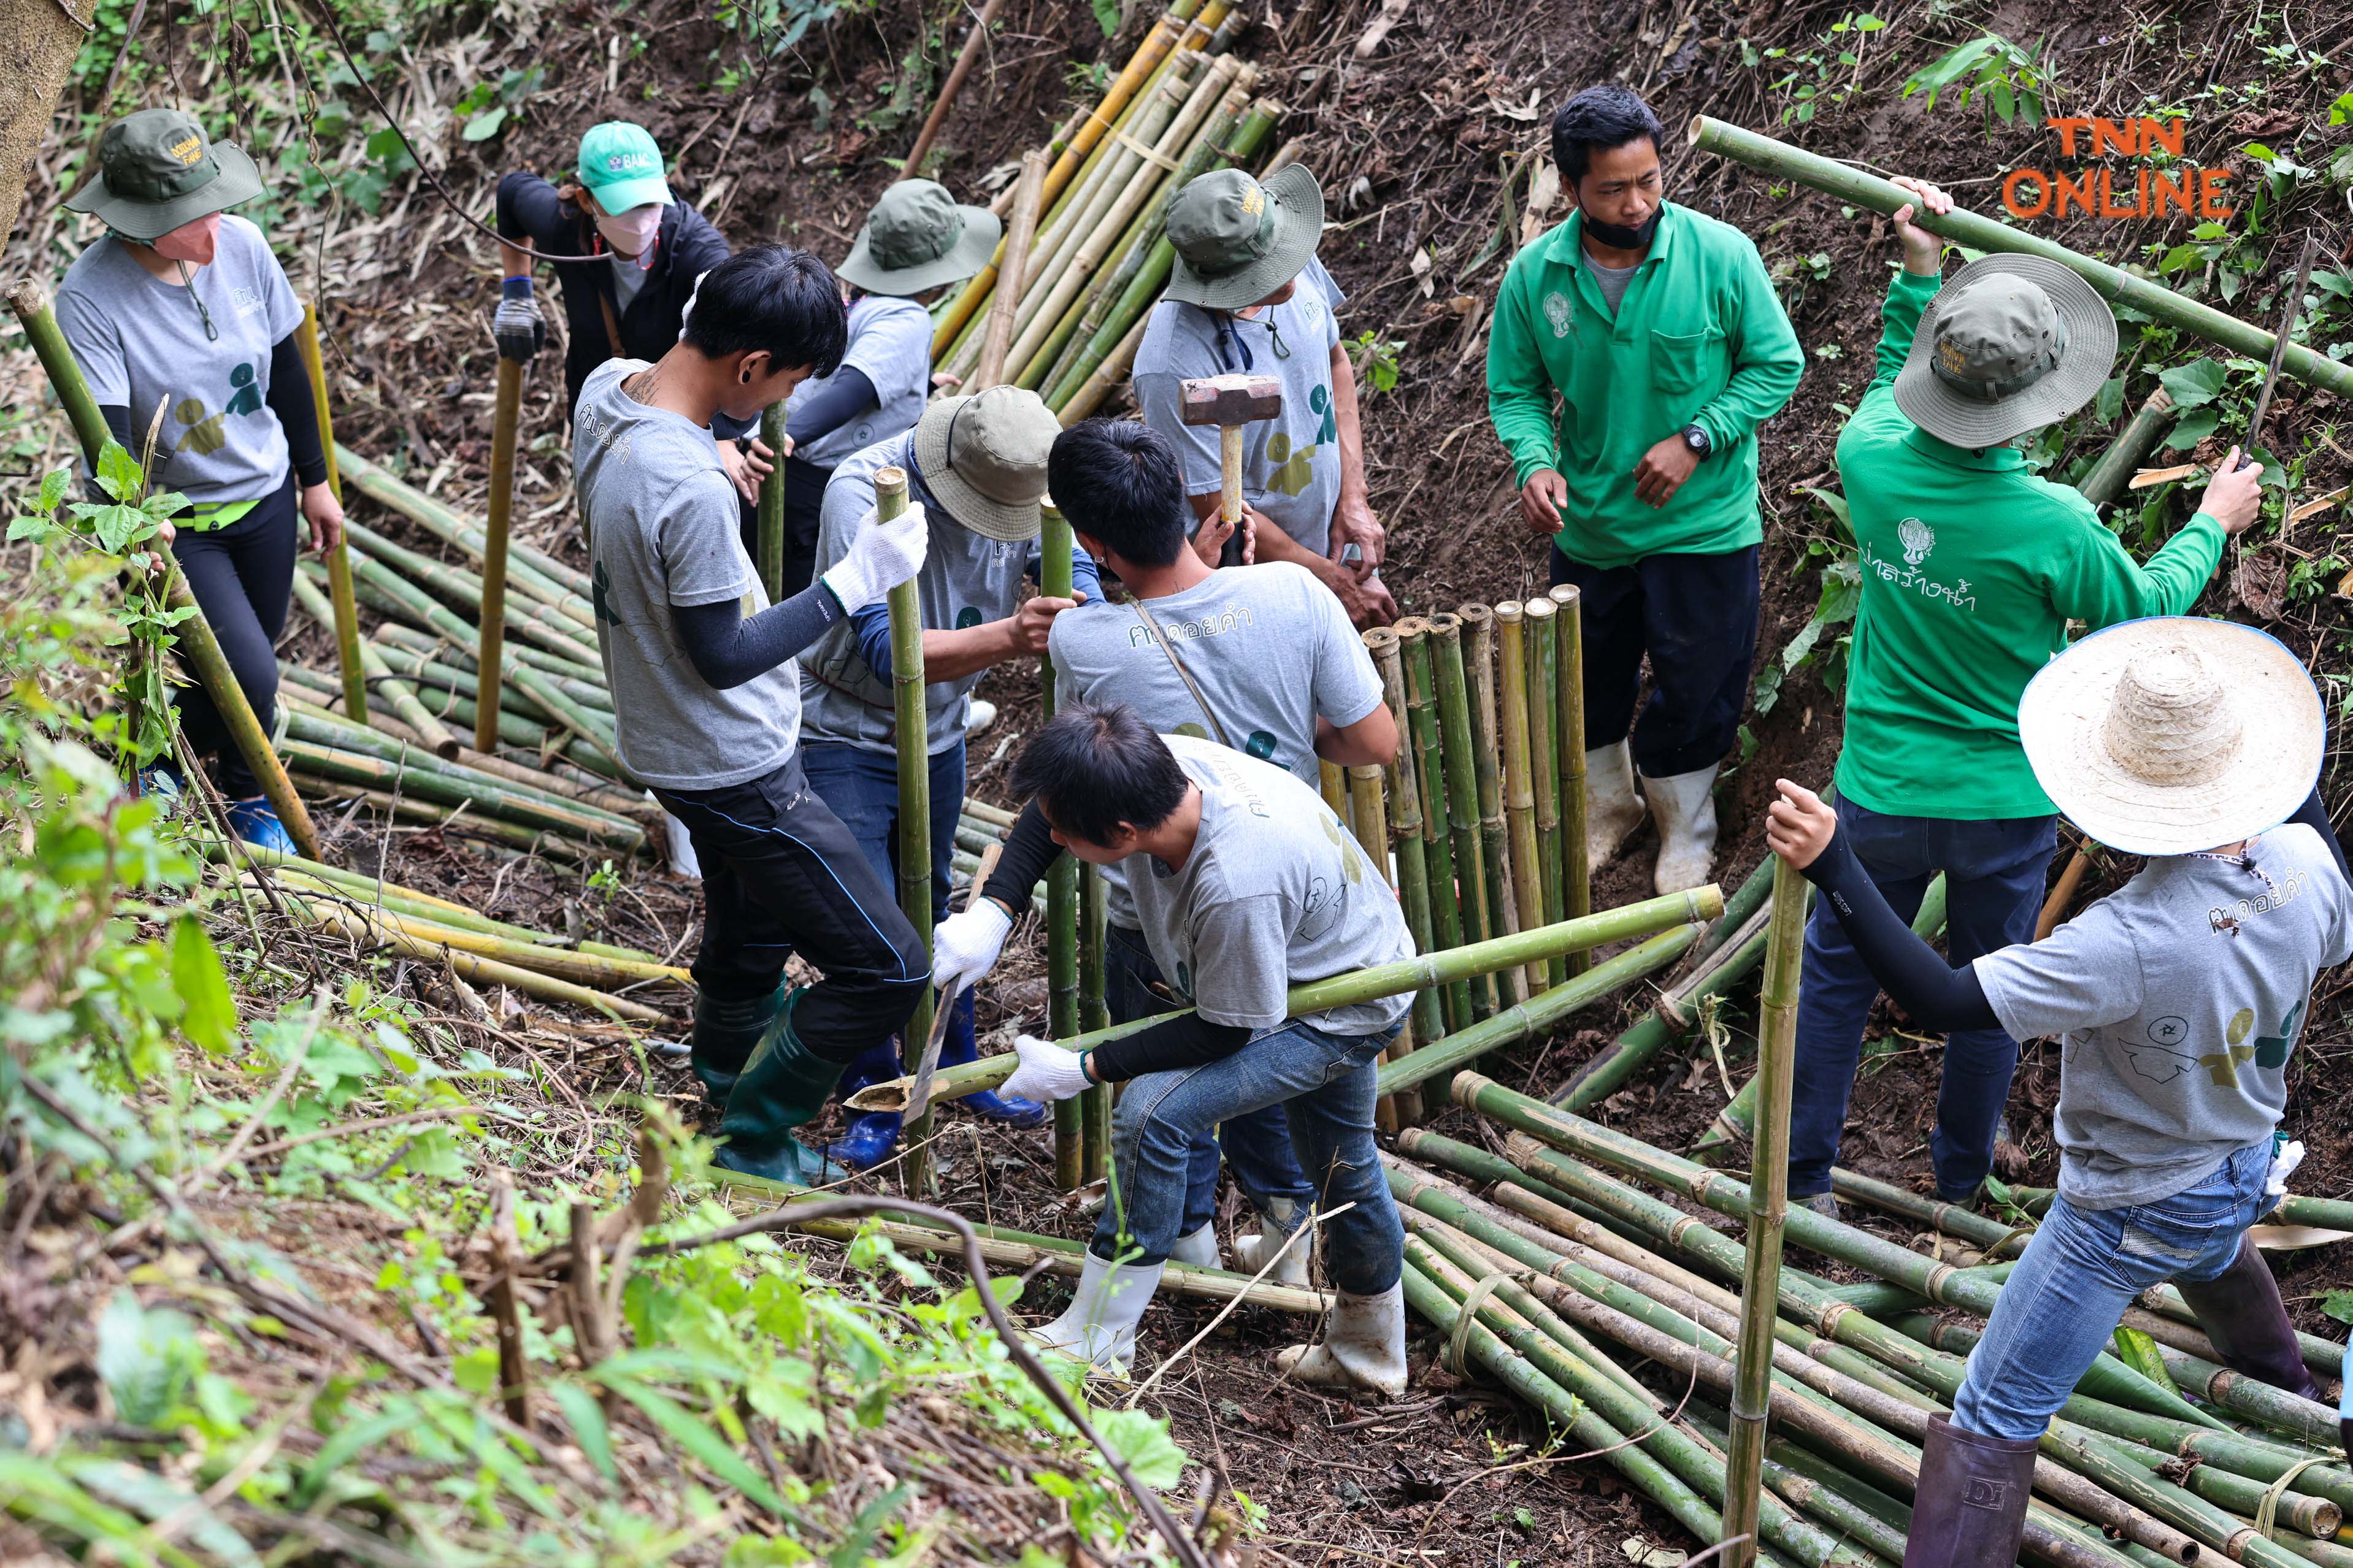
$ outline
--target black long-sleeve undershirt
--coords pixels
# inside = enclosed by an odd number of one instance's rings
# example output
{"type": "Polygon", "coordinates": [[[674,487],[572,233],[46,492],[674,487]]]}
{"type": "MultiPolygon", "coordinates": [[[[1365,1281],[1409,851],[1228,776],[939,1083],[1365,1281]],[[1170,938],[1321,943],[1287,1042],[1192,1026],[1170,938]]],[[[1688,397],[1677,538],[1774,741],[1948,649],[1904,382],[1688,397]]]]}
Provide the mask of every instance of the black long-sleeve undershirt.
{"type": "Polygon", "coordinates": [[[1028,909],[1036,887],[1061,849],[1051,838],[1051,828],[1038,801],[1033,798],[1024,808],[1009,834],[994,872],[980,890],[982,896],[997,901],[1014,916],[1028,909]]]}
{"type": "Polygon", "coordinates": [[[745,619],[738,599],[700,605],[670,607],[674,627],[696,671],[713,689],[728,689],[744,684],[801,653],[846,616],[833,591],[820,580],[794,596],[745,619]]]}
{"type": "MultiPolygon", "coordinates": [[[[291,465],[303,488],[325,482],[325,458],[310,376],[294,335],[290,333],[272,347],[269,389],[264,402],[277,418],[287,439],[291,465]]],[[[100,415],[113,438],[135,458],[140,455],[145,432],[134,430],[127,405],[100,405],[100,415]]],[[[172,458],[173,450],[159,444],[154,457],[158,473],[172,458]]]]}
{"type": "Polygon", "coordinates": [[[1252,1031],[1246,1027],[1216,1024],[1189,1012],[1153,1026],[1135,1035],[1106,1043],[1089,1053],[1089,1067],[1093,1077],[1100,1082],[1123,1081],[1153,1072],[1182,1069],[1219,1060],[1241,1049],[1250,1039],[1252,1031]]]}
{"type": "Polygon", "coordinates": [[[865,413],[881,408],[880,394],[864,371],[845,363],[819,388],[813,392],[788,417],[786,430],[797,450],[804,448],[865,413]]]}
{"type": "MultiPolygon", "coordinates": [[[[1802,872],[1818,889],[1883,990],[1922,1027],[1938,1032],[2000,1026],[1971,964],[1955,970],[1894,913],[1841,833],[1834,835],[1829,847],[1802,872]]],[[[2347,873],[2347,860],[2316,788],[2287,821],[2309,826],[2318,834],[2343,875],[2347,873]]]]}

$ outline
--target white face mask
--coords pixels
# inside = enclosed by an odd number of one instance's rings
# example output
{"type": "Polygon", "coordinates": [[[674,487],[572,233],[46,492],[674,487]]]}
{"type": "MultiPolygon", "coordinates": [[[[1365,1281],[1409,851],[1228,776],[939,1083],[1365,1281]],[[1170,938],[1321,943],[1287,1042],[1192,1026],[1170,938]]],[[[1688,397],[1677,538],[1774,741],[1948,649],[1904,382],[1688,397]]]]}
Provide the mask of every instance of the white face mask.
{"type": "Polygon", "coordinates": [[[633,258],[640,256],[655,242],[664,209],[659,203],[649,203],[616,216],[599,214],[594,218],[596,227],[608,244],[621,255],[633,258]]]}

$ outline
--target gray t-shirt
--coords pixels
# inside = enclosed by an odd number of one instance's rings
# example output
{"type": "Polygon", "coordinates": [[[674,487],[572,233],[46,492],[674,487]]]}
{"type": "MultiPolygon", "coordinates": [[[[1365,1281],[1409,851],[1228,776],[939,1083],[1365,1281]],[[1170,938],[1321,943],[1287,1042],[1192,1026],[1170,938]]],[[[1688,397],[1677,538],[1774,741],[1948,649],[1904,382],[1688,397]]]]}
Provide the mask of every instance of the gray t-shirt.
{"type": "MultiPolygon", "coordinates": [[[[991,540],[962,525],[919,486],[909,437],[903,433],[855,453],[837,467],[823,497],[815,571],[820,576],[846,555],[858,521],[876,503],[872,475],[884,466],[904,467],[911,476],[911,497],[926,506],[928,548],[917,581],[923,626],[929,629],[967,628],[1012,616],[1024,598],[1024,580],[1041,558],[1039,540],[1008,542],[991,540]]],[[[895,748],[892,688],[861,657],[854,621],[836,623],[805,656],[801,677],[804,737],[810,742],[846,743],[887,753],[895,748]]],[[[963,740],[972,692],[987,671],[976,671],[953,680],[932,681],[925,687],[927,752],[937,755],[963,740]]]]}
{"type": "Polygon", "coordinates": [[[603,662],[613,700],[618,755],[625,769],[649,785],[677,790],[712,790],[757,778],[784,763],[796,746],[800,708],[797,668],[791,660],[737,687],[717,690],[702,679],[678,637],[670,609],[741,599],[747,617],[769,604],[739,537],[739,496],[724,476],[711,432],[678,415],[640,405],[622,389],[623,380],[647,368],[646,361],[609,360],[587,377],[575,413],[574,447],[576,489],[592,560],[593,598],[603,662]]]}
{"type": "Polygon", "coordinates": [[[2316,973],[2353,955],[2353,897],[2327,847],[2310,827],[2294,823],[2266,833],[2239,858],[2198,855],[2153,858],[2136,879],[2036,943],[2014,945],[1974,960],[1976,975],[1996,1016],[2013,1037],[2063,1037],[2063,1068],[2054,1127],[2062,1155],[2060,1191],[2071,1204],[2096,1211],[2156,1202],[2190,1186],[2232,1152],[2272,1136],[2285,1106],[2284,1067],[2299,1036],[2316,973]]]}
{"type": "Polygon", "coordinates": [[[159,445],[174,454],[154,477],[158,489],[181,491],[195,504],[263,500],[285,485],[290,458],[283,429],[267,405],[273,346],[300,326],[302,312],[290,282],[259,228],[243,217],[223,215],[214,261],[193,270],[193,283],[164,282],[147,271],[109,235],[90,247],[70,268],[56,298],[56,317],[98,405],[127,406],[133,433],[142,440],[160,404],[166,405],[159,445]],[[207,313],[219,337],[208,340],[204,321],[207,313]]]}
{"type": "Polygon", "coordinates": [[[1217,427],[1183,425],[1178,387],[1183,380],[1243,372],[1278,377],[1283,405],[1278,418],[1247,426],[1243,441],[1243,489],[1247,504],[1270,518],[1302,546],[1319,557],[1328,552],[1330,521],[1340,491],[1341,457],[1331,384],[1331,355],[1341,341],[1335,311],[1345,298],[1320,262],[1310,260],[1291,300],[1252,318],[1239,318],[1168,300],[1155,307],[1135,359],[1131,381],[1144,420],[1175,447],[1183,461],[1187,492],[1198,497],[1221,489],[1220,436],[1217,427]]]}
{"type": "Polygon", "coordinates": [[[641,289],[649,271],[650,253],[631,258],[614,252],[611,256],[616,296],[617,314],[625,313],[641,289]]]}
{"type": "MultiPolygon", "coordinates": [[[[838,426],[794,455],[822,468],[833,468],[869,447],[913,429],[922,416],[929,393],[934,328],[929,312],[915,300],[865,294],[852,302],[849,310],[849,342],[842,363],[861,371],[876,389],[880,409],[838,426]]],[[[829,382],[828,377],[808,379],[797,387],[786,405],[787,414],[829,382]]]]}
{"type": "Polygon", "coordinates": [[[1580,258],[1593,278],[1613,318],[1641,264],[1623,268],[1605,267],[1593,260],[1589,255],[1580,258]]]}
{"type": "MultiPolygon", "coordinates": [[[[1280,768],[1193,736],[1164,736],[1183,771],[1202,790],[1202,822],[1185,866],[1174,871],[1148,854],[1134,854],[1122,863],[1134,894],[1147,946],[1165,977],[1209,1022],[1268,1034],[1288,1021],[1287,992],[1294,986],[1415,955],[1398,899],[1316,791],[1280,768]]],[[[1338,1036],[1374,1035],[1400,1022],[1413,1005],[1410,993],[1303,1016],[1303,1021],[1338,1036]]]]}

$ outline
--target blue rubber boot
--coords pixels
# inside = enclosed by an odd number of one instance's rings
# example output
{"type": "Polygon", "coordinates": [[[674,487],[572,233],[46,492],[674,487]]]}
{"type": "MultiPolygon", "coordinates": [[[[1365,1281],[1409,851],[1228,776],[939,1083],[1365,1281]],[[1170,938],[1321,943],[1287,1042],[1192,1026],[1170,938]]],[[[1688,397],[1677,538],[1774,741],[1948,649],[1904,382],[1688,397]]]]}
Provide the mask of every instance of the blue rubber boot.
{"type": "MultiPolygon", "coordinates": [[[[1002,1096],[992,1090],[983,1090],[963,1097],[958,1103],[984,1119],[1016,1127],[1030,1128],[1043,1125],[1050,1115],[1048,1105],[1024,1098],[1002,1096]]],[[[959,994],[951,1006],[951,1016],[938,1062],[941,1067],[959,1066],[976,1060],[977,1053],[974,992],[968,988],[959,994]]]]}
{"type": "Polygon", "coordinates": [[[714,998],[697,991],[690,1047],[693,1069],[712,1110],[723,1111],[740,1075],[787,998],[788,988],[781,984],[769,995],[740,999],[714,998]]]}
{"type": "MultiPolygon", "coordinates": [[[[897,1144],[902,1120],[897,1112],[872,1112],[850,1116],[843,1137],[828,1147],[827,1158],[854,1171],[865,1171],[889,1157],[897,1144]]],[[[902,1076],[897,1039],[886,1039],[860,1056],[844,1073],[839,1087],[839,1097],[845,1099],[872,1085],[902,1076]]]]}
{"type": "Polygon", "coordinates": [[[817,1118],[841,1076],[843,1066],[815,1056],[793,1031],[790,1016],[800,993],[797,988],[787,996],[767,1028],[759,1048],[735,1081],[718,1130],[722,1144],[712,1162],[721,1169],[785,1188],[807,1187],[840,1180],[849,1173],[793,1137],[793,1130],[817,1118]]]}
{"type": "Polygon", "coordinates": [[[228,826],[243,840],[259,847],[293,857],[300,852],[267,799],[257,797],[228,803],[226,815],[228,826]]]}

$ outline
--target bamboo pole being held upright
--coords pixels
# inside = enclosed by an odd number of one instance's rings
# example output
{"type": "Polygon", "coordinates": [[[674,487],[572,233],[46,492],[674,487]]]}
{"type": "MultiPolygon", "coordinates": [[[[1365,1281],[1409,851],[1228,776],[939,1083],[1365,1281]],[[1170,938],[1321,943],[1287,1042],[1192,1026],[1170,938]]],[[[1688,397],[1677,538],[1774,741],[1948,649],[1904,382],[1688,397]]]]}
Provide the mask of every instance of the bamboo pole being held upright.
{"type": "MultiPolygon", "coordinates": [[[[1047,163],[1045,153],[1034,149],[1025,153],[1005,247],[1005,276],[1017,279],[1023,277],[1029,265],[1042,203],[1047,163]]],[[[1007,357],[1013,341],[1018,303],[1018,290],[1009,287],[994,290],[986,337],[976,369],[962,392],[976,393],[1003,382],[1007,357]]]]}
{"type": "MultiPolygon", "coordinates": [[[[1056,857],[1048,872],[1046,920],[1050,1037],[1063,1041],[1081,1034],[1078,861],[1066,852],[1056,857]]],[[[1058,1185],[1073,1192],[1086,1181],[1086,1096],[1058,1100],[1053,1110],[1055,1164],[1058,1185]]],[[[1072,591],[1071,552],[1073,538],[1070,524],[1050,500],[1041,507],[1040,588],[1046,595],[1068,598],[1072,591]]],[[[1042,672],[1041,718],[1050,721],[1064,699],[1048,660],[1042,672]]],[[[1107,1111],[1100,1118],[1108,1125],[1107,1111]]]]}
{"type": "MultiPolygon", "coordinates": [[[[321,858],[316,831],[289,777],[169,546],[157,538],[146,545],[163,560],[165,605],[185,614],[174,633],[206,694],[212,700],[241,757],[260,783],[264,795],[301,853],[310,859],[321,858]]],[[[84,455],[93,470],[111,437],[79,366],[58,326],[45,289],[28,279],[8,288],[7,299],[69,417],[84,455]]]]}
{"type": "MultiPolygon", "coordinates": [[[[1442,612],[1429,617],[1451,837],[1458,897],[1461,908],[1464,942],[1479,942],[1498,931],[1491,925],[1480,827],[1481,804],[1460,617],[1442,612]]],[[[1484,975],[1470,984],[1473,1018],[1489,1016],[1495,1009],[1495,986],[1484,975]]]]}
{"type": "MultiPolygon", "coordinates": [[[[1562,917],[1572,917],[1591,911],[1590,870],[1587,836],[1586,738],[1583,684],[1584,661],[1581,637],[1581,595],[1574,584],[1559,584],[1549,589],[1548,599],[1556,606],[1557,720],[1555,725],[1560,780],[1562,917]]],[[[1567,961],[1572,974],[1588,959],[1580,953],[1567,961]]]]}
{"type": "MultiPolygon", "coordinates": [[[[1351,810],[1345,821],[1377,877],[1395,892],[1395,883],[1389,862],[1389,835],[1384,795],[1384,769],[1377,764],[1359,764],[1346,769],[1346,784],[1351,810]]],[[[1394,1097],[1384,1096],[1377,1102],[1376,1116],[1379,1129],[1393,1135],[1402,1125],[1394,1097]]],[[[1414,1049],[1413,1019],[1409,1016],[1396,1042],[1384,1052],[1383,1060],[1394,1060],[1414,1049]]]]}
{"type": "Polygon", "coordinates": [[[756,512],[757,570],[765,594],[771,605],[780,602],[783,595],[785,534],[786,409],[781,401],[764,410],[759,440],[771,451],[773,467],[761,484],[756,512]]]}
{"type": "MultiPolygon", "coordinates": [[[[1524,928],[1514,906],[1512,881],[1514,869],[1510,855],[1503,805],[1494,660],[1494,613],[1488,605],[1469,602],[1458,607],[1454,615],[1462,629],[1461,648],[1467,679],[1469,718],[1472,748],[1484,909],[1489,934],[1503,935],[1524,928]]],[[[1506,971],[1493,977],[1500,1005],[1510,1005],[1525,998],[1515,973],[1506,971]]]]}
{"type": "MultiPolygon", "coordinates": [[[[1404,658],[1407,704],[1422,816],[1423,846],[1433,943],[1438,951],[1461,946],[1464,928],[1462,902],[1451,847],[1442,742],[1434,679],[1430,623],[1419,617],[1409,617],[1395,624],[1404,658]]],[[[1466,1027],[1474,1020],[1472,994],[1467,981],[1458,981],[1442,994],[1450,1031],[1466,1027]]]]}
{"type": "MultiPolygon", "coordinates": [[[[1525,930],[1544,923],[1543,888],[1535,829],[1531,760],[1527,670],[1523,609],[1518,602],[1506,601],[1493,607],[1500,655],[1501,728],[1504,795],[1516,928],[1525,930]]],[[[1532,964],[1523,977],[1527,996],[1545,990],[1550,980],[1546,971],[1532,964]]]]}
{"type": "MultiPolygon", "coordinates": [[[[340,535],[327,555],[333,632],[336,641],[345,710],[356,722],[366,723],[365,675],[361,656],[356,608],[347,542],[340,535]]],[[[332,410],[318,334],[316,304],[305,300],[298,343],[310,380],[324,458],[327,486],[340,506],[343,494],[332,429],[332,410]]]]}
{"type": "Polygon", "coordinates": [[[1725,1517],[1726,1541],[1746,1531],[1751,1538],[1727,1549],[1729,1568],[1746,1568],[1756,1560],[1755,1536],[1767,1415],[1788,1182],[1787,1171],[1798,996],[1804,936],[1806,884],[1799,873],[1777,858],[1762,992],[1757,1077],[1762,1114],[1754,1142],[1736,1382],[1730,1406],[1730,1442],[1725,1517]]]}
{"type": "MultiPolygon", "coordinates": [[[[1106,959],[1107,917],[1104,886],[1099,867],[1082,865],[1078,868],[1079,890],[1078,941],[1079,994],[1079,1026],[1085,1032],[1110,1026],[1106,997],[1106,959]]],[[[1113,1092],[1110,1084],[1096,1084],[1079,1097],[1082,1104],[1082,1177],[1086,1184],[1103,1179],[1109,1168],[1112,1131],[1113,1092]]]]}
{"type": "MultiPolygon", "coordinates": [[[[933,929],[929,774],[922,614],[917,582],[912,577],[888,590],[887,602],[891,637],[898,798],[896,848],[899,905],[918,936],[928,969],[933,929]]],[[[931,1125],[925,1110],[902,1129],[904,1181],[910,1192],[927,1193],[936,1190],[936,1173],[925,1145],[931,1125]]],[[[929,1040],[936,999],[927,983],[902,1033],[902,1063],[909,1071],[919,1071],[923,1046],[929,1040]]],[[[905,512],[909,480],[904,469],[889,466],[874,472],[877,525],[900,518],[905,512]]]]}
{"type": "MultiPolygon", "coordinates": [[[[501,354],[498,361],[480,609],[479,665],[487,689],[494,689],[501,670],[508,551],[519,428],[522,363],[501,354]]],[[[482,703],[477,716],[475,749],[485,752],[494,751],[498,742],[495,710],[482,703]]]]}

